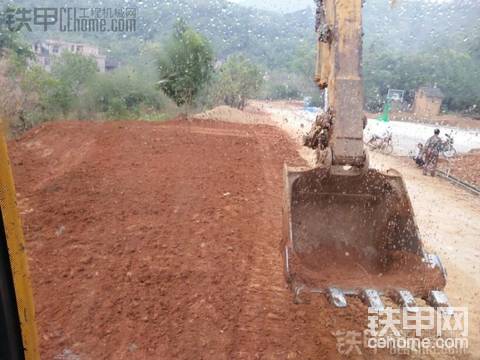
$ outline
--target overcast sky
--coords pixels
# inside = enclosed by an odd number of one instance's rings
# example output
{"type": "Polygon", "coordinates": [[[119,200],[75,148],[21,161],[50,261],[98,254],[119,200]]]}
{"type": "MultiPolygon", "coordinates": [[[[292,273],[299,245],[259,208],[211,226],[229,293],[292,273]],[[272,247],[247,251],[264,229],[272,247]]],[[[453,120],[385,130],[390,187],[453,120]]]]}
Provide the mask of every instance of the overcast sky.
{"type": "Polygon", "coordinates": [[[258,8],[263,9],[284,12],[289,12],[304,9],[307,7],[313,7],[315,3],[313,0],[230,0],[230,1],[244,5],[258,8]]]}
{"type": "MultiPolygon", "coordinates": [[[[255,7],[260,9],[276,11],[283,12],[290,12],[304,9],[308,7],[314,8],[315,4],[314,0],[228,0],[233,2],[247,6],[255,7]]],[[[436,3],[447,2],[451,0],[423,0],[429,2],[436,3]]],[[[401,3],[402,0],[396,0],[397,3],[401,3]]],[[[389,1],[391,0],[384,0],[389,1]]]]}

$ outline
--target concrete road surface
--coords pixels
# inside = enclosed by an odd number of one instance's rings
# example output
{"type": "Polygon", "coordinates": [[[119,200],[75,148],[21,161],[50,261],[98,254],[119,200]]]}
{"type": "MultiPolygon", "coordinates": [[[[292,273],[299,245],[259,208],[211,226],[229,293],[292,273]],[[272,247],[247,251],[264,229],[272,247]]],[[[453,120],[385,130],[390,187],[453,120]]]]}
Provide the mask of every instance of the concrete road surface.
{"type": "MultiPolygon", "coordinates": [[[[417,143],[425,143],[429,137],[433,135],[434,129],[439,128],[441,131],[441,137],[445,139],[445,134],[451,135],[454,139],[454,146],[458,153],[466,153],[473,149],[480,149],[480,128],[476,129],[463,129],[444,126],[437,126],[430,124],[424,124],[405,122],[392,121],[387,123],[373,119],[369,119],[364,138],[368,140],[374,134],[380,136],[384,135],[387,131],[392,133],[393,137],[394,155],[405,156],[410,155],[415,150],[417,143]]],[[[299,137],[307,132],[310,128],[312,123],[315,119],[316,115],[316,111],[306,111],[302,107],[288,106],[280,106],[276,103],[262,103],[255,104],[263,110],[271,114],[282,127],[292,131],[299,137]]]]}

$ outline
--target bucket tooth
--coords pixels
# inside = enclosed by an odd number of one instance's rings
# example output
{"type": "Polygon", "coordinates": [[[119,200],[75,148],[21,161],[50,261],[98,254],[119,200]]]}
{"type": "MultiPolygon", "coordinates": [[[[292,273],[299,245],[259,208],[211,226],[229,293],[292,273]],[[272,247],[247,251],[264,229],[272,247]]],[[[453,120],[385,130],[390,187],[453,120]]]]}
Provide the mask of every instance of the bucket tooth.
{"type": "Polygon", "coordinates": [[[429,294],[428,298],[426,300],[429,305],[435,308],[448,308],[450,307],[447,295],[442,291],[432,290],[429,294]]]}
{"type": "Polygon", "coordinates": [[[433,254],[425,253],[423,261],[427,264],[433,269],[438,268],[440,269],[445,279],[447,275],[446,270],[443,265],[439,256],[435,254],[433,254]]]}
{"type": "Polygon", "coordinates": [[[376,311],[380,311],[384,310],[384,305],[377,290],[371,289],[364,289],[362,293],[362,299],[368,306],[376,311]]]}
{"type": "Polygon", "coordinates": [[[335,288],[329,288],[327,292],[327,295],[329,300],[332,304],[338,308],[343,308],[347,307],[347,301],[344,293],[341,289],[335,288]]]}
{"type": "Polygon", "coordinates": [[[454,311],[452,307],[450,306],[447,295],[444,292],[440,291],[431,291],[427,299],[427,303],[432,306],[439,311],[448,315],[453,315],[454,311]]]}
{"type": "Polygon", "coordinates": [[[394,296],[393,299],[395,301],[399,304],[409,312],[418,312],[418,308],[414,297],[410,291],[404,290],[398,290],[394,296]]]}

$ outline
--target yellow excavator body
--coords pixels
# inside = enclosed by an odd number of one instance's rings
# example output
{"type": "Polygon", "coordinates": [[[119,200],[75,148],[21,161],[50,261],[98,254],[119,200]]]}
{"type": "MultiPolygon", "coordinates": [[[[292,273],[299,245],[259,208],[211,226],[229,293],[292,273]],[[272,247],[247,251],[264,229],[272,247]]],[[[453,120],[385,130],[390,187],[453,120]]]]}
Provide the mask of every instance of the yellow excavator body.
{"type": "Polygon", "coordinates": [[[36,360],[40,358],[38,348],[34,306],[27,261],[25,250],[25,242],[17,206],[15,189],[10,162],[7,149],[7,145],[0,121],[0,207],[1,211],[0,246],[0,359],[17,360],[23,359],[28,360],[36,360]]]}

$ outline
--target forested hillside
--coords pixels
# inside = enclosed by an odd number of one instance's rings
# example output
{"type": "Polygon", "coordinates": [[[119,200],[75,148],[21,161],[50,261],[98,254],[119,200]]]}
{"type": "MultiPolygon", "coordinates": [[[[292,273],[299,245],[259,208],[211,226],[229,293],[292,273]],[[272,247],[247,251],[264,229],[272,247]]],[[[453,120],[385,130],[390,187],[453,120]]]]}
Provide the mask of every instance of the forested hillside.
{"type": "MultiPolygon", "coordinates": [[[[314,0],[307,9],[287,14],[282,14],[246,7],[224,0],[184,0],[170,1],[160,0],[132,1],[104,0],[101,6],[110,8],[134,6],[139,8],[139,18],[137,30],[134,34],[71,34],[53,34],[53,31],[31,33],[27,35],[36,38],[40,37],[65,36],[94,41],[111,50],[115,55],[129,57],[129,51],[140,48],[144,42],[164,39],[171,30],[173,25],[178,18],[183,18],[193,27],[212,41],[218,57],[225,58],[232,53],[243,52],[270,67],[277,67],[287,64],[295,55],[295,51],[305,42],[314,45],[313,25],[314,21],[314,0]]],[[[474,0],[454,0],[447,2],[439,2],[412,0],[396,1],[396,5],[392,6],[390,0],[369,0],[365,2],[364,16],[366,49],[372,46],[412,52],[424,50],[435,46],[463,48],[471,42],[480,25],[480,3],[474,0]]],[[[46,6],[59,7],[58,2],[51,0],[18,0],[10,3],[17,6],[34,7],[46,6]]],[[[75,7],[99,7],[98,2],[91,0],[80,0],[75,2],[75,7]]]]}
{"type": "MultiPolygon", "coordinates": [[[[184,19],[188,25],[206,37],[212,45],[216,59],[224,63],[230,55],[241,54],[262,68],[267,77],[262,94],[274,98],[311,96],[319,93],[312,83],[316,47],[314,29],[314,1],[303,10],[285,14],[242,6],[225,0],[159,0],[131,1],[103,0],[100,6],[113,8],[135,6],[139,13],[136,33],[82,33],[66,34],[53,31],[25,33],[26,38],[30,41],[38,38],[65,38],[98,44],[105,53],[126,65],[145,68],[146,72],[153,71],[154,64],[151,55],[162,51],[162,46],[178,19],[184,19]]],[[[366,94],[366,104],[369,110],[378,110],[382,105],[389,87],[407,90],[407,99],[412,99],[412,95],[417,86],[437,84],[446,95],[445,111],[478,111],[476,106],[480,101],[480,3],[475,0],[432,1],[428,0],[367,0],[364,9],[364,63],[366,94]]],[[[57,7],[59,3],[52,0],[20,0],[10,3],[19,6],[32,7],[48,6],[57,7]]],[[[75,7],[99,7],[98,2],[91,0],[80,0],[75,3],[75,7]]]]}

